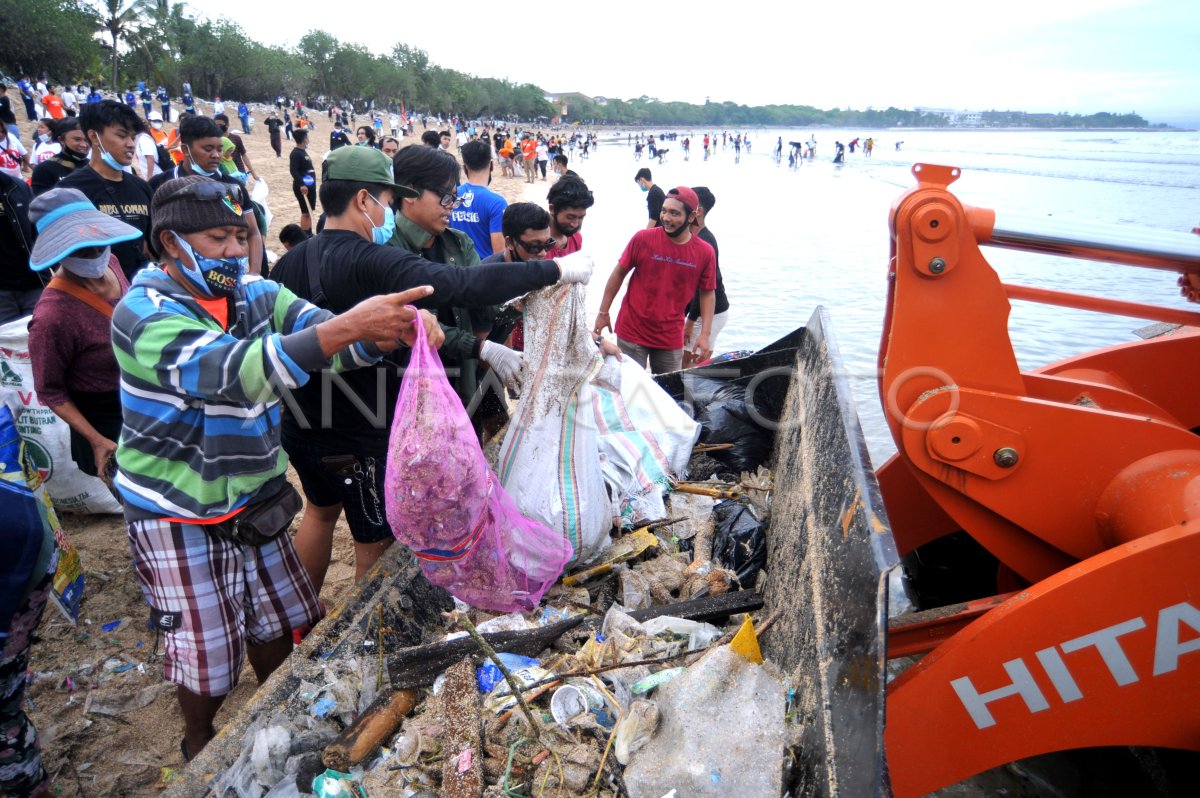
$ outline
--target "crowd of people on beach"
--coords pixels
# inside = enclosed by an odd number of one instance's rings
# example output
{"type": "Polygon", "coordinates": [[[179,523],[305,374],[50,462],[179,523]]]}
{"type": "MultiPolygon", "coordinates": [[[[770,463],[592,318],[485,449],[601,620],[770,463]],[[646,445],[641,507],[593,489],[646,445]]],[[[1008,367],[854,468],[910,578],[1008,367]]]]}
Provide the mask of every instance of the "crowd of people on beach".
{"type": "MultiPolygon", "coordinates": [[[[356,576],[362,576],[395,540],[381,508],[389,426],[416,324],[439,351],[462,401],[484,434],[487,406],[477,399],[486,372],[515,392],[523,379],[523,324],[509,301],[556,283],[588,283],[594,267],[581,231],[595,198],[570,158],[586,159],[599,142],[595,134],[368,111],[361,126],[354,111],[329,104],[330,151],[318,166],[307,151],[320,112],[281,95],[263,121],[277,158],[286,137],[298,215],[278,232],[287,253],[270,267],[266,210],[255,198],[257,172],[246,143],[255,126],[249,106],[214,99],[206,116],[185,83],[179,111],[165,91],[142,86],[121,96],[22,81],[17,88],[37,139],[25,147],[4,86],[0,99],[6,139],[0,171],[0,324],[26,318],[37,396],[70,427],[71,455],[82,471],[105,480],[122,503],[135,568],[163,649],[163,677],[176,684],[183,725],[179,751],[189,761],[215,736],[214,719],[247,658],[261,683],[287,657],[296,639],[324,615],[319,596],[331,558],[334,525],[344,513],[353,538],[356,576]],[[498,162],[502,175],[549,182],[545,203],[509,202],[488,187],[498,162]],[[300,491],[307,501],[294,539],[286,530],[301,508],[300,491]],[[299,477],[299,493],[285,475],[289,461],[299,477]],[[347,390],[328,391],[332,373],[347,390]]],[[[706,223],[717,199],[706,186],[661,189],[644,168],[634,178],[647,195],[648,226],[634,233],[605,285],[593,336],[601,356],[629,358],[658,374],[708,359],[728,313],[714,236],[706,223]],[[628,283],[615,323],[610,319],[615,295],[628,283]]],[[[31,638],[46,600],[47,558],[14,558],[0,576],[0,726],[12,747],[0,760],[0,789],[12,795],[44,795],[51,786],[22,706],[31,638]]],[[[10,532],[21,551],[51,551],[53,542],[40,526],[10,532]]]]}

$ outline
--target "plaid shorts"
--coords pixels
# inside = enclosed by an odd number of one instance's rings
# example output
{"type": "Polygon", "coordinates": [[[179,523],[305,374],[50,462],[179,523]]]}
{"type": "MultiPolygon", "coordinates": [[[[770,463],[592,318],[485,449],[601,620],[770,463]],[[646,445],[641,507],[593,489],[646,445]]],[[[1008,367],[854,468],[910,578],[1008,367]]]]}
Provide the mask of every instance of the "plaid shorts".
{"type": "Polygon", "coordinates": [[[128,531],[135,567],[145,595],[156,612],[175,614],[177,626],[164,632],[164,678],[202,696],[222,696],[235,687],[244,661],[246,645],[264,644],[307,624],[315,624],[321,616],[314,588],[296,553],[291,537],[286,532],[259,547],[235,544],[208,534],[203,526],[153,519],[129,522],[128,531]]]}

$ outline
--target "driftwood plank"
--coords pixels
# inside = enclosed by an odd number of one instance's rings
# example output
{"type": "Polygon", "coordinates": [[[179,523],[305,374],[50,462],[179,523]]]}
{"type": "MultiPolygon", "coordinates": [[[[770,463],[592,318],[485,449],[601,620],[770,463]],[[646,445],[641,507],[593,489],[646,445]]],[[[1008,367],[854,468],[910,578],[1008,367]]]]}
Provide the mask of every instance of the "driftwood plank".
{"type": "MultiPolygon", "coordinates": [[[[464,658],[469,658],[476,664],[482,663],[483,656],[475,642],[468,637],[395,650],[388,655],[388,667],[391,684],[397,690],[414,688],[429,685],[452,664],[464,658]]],[[[756,611],[764,606],[762,596],[756,591],[736,591],[713,597],[706,597],[634,611],[629,614],[639,622],[666,615],[701,621],[710,621],[741,613],[756,611]]],[[[591,630],[599,627],[602,619],[597,617],[576,616],[550,625],[523,630],[488,633],[482,635],[495,650],[532,656],[546,648],[562,635],[577,628],[591,630]]]]}

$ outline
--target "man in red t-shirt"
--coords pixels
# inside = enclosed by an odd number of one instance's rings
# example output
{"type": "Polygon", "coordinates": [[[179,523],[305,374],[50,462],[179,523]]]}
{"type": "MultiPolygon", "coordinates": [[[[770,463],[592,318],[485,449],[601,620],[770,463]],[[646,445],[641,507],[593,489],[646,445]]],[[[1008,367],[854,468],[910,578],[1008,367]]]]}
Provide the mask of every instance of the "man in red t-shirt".
{"type": "Polygon", "coordinates": [[[608,310],[628,275],[633,273],[621,307],[615,330],[621,351],[644,368],[649,361],[650,370],[656,374],[679,370],[682,364],[684,342],[684,315],[690,300],[700,291],[701,332],[692,350],[699,362],[711,357],[710,333],[715,304],[716,274],[716,255],[708,243],[692,235],[689,225],[700,203],[692,188],[682,186],[671,190],[664,201],[660,217],[661,226],[640,231],[631,239],[606,284],[593,332],[598,335],[606,328],[612,329],[608,310]]]}

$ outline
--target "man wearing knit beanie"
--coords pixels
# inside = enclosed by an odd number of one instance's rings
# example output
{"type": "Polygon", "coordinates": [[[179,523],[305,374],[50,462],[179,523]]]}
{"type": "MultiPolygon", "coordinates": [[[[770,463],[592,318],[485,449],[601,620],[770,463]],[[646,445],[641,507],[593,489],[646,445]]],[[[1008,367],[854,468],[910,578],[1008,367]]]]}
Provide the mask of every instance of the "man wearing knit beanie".
{"type": "Polygon", "coordinates": [[[414,323],[423,323],[434,346],[443,338],[435,317],[406,307],[432,294],[430,286],[370,298],[339,315],[319,309],[271,281],[246,274],[248,222],[229,186],[193,175],[164,183],[153,197],[152,234],[163,264],[139,272],[113,315],[113,344],[118,362],[124,423],[117,451],[117,479],[137,573],[151,604],[151,622],[164,636],[164,678],[175,683],[185,725],[180,750],[187,761],[214,736],[213,719],[248,657],[260,683],[283,661],[293,648],[291,630],[319,620],[317,596],[286,531],[301,502],[285,476],[287,462],[280,449],[280,399],[322,368],[349,369],[373,364],[399,341],[412,341],[414,323]]]}

